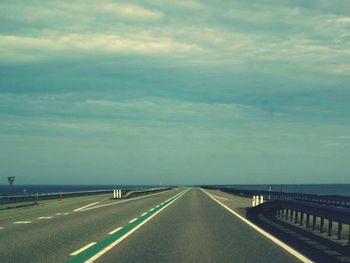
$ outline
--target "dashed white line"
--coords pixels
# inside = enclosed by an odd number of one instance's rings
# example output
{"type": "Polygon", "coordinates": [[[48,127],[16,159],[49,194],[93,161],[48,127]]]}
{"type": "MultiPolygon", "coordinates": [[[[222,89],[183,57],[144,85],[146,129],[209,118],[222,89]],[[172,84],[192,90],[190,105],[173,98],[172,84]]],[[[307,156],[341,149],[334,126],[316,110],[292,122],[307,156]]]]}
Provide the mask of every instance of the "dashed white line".
{"type": "Polygon", "coordinates": [[[148,212],[143,212],[145,213],[141,214],[141,216],[145,216],[147,213],[148,212]]]}
{"type": "Polygon", "coordinates": [[[87,249],[96,244],[96,242],[92,242],[90,243],[76,251],[70,254],[70,256],[74,256],[77,255],[87,249]]]}
{"type": "Polygon", "coordinates": [[[155,209],[153,208],[148,211],[153,211],[155,209]]]}
{"type": "Polygon", "coordinates": [[[98,202],[94,202],[90,204],[84,206],[76,209],[72,211],[78,212],[76,211],[80,211],[86,208],[90,207],[99,203],[100,203],[99,200],[98,202]]]}
{"type": "Polygon", "coordinates": [[[38,217],[38,219],[51,219],[54,217],[50,216],[41,216],[43,217],[38,217]]]}
{"type": "Polygon", "coordinates": [[[84,262],[86,263],[91,263],[95,261],[104,254],[110,250],[129,236],[140,228],[158,214],[163,210],[174,202],[179,198],[185,194],[189,189],[188,189],[184,191],[174,199],[159,210],[157,211],[145,220],[135,227],[130,231],[123,236],[118,239],[109,245],[99,252],[89,259],[84,262]]]}
{"type": "Polygon", "coordinates": [[[63,213],[63,215],[67,215],[71,213],[67,212],[65,213],[63,213]]]}
{"type": "MultiPolygon", "coordinates": [[[[116,205],[127,202],[135,200],[137,200],[150,197],[153,196],[163,194],[171,192],[169,191],[165,191],[163,192],[162,192],[151,194],[144,196],[137,197],[124,200],[110,203],[98,205],[98,206],[91,207],[85,208],[82,210],[80,211],[85,211],[99,208],[112,205],[116,205]]],[[[174,190],[170,190],[173,191],[176,189],[172,189],[174,190]]]]}
{"type": "Polygon", "coordinates": [[[132,223],[138,219],[139,218],[135,218],[131,220],[130,219],[129,223],[132,223]]]}
{"type": "Polygon", "coordinates": [[[117,232],[123,228],[121,227],[119,227],[110,232],[108,234],[112,235],[113,234],[117,232]]]}
{"type": "Polygon", "coordinates": [[[28,224],[33,222],[31,221],[16,221],[18,222],[14,222],[14,224],[28,224]]]}
{"type": "Polygon", "coordinates": [[[63,213],[56,213],[56,215],[63,215],[63,213]]]}
{"type": "Polygon", "coordinates": [[[0,230],[4,229],[4,227],[0,227],[0,230]]]}

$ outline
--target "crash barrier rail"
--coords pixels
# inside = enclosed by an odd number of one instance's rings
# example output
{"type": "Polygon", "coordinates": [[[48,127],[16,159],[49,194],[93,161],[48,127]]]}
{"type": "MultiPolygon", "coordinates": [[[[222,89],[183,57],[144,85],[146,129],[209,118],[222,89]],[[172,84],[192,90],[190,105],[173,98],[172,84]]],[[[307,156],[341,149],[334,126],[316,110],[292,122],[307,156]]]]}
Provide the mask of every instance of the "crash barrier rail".
{"type": "Polygon", "coordinates": [[[273,201],[263,203],[250,209],[250,211],[261,213],[272,213],[277,217],[291,222],[312,230],[316,230],[316,226],[318,223],[318,229],[320,233],[325,233],[325,220],[329,221],[328,222],[327,236],[332,236],[334,223],[337,223],[337,239],[342,239],[343,235],[344,225],[348,225],[348,232],[347,239],[350,244],[350,209],[341,207],[335,207],[327,205],[310,203],[311,202],[304,202],[292,200],[275,200],[273,201]]]}
{"type": "Polygon", "coordinates": [[[125,193],[125,194],[122,193],[123,198],[127,198],[129,197],[138,195],[146,193],[153,193],[163,191],[170,190],[173,188],[171,187],[163,187],[159,188],[138,189],[132,190],[132,189],[126,192],[125,193]]]}
{"type": "Polygon", "coordinates": [[[69,197],[73,197],[93,195],[100,194],[106,194],[113,193],[114,198],[128,198],[128,197],[140,194],[167,190],[172,188],[168,187],[161,188],[147,188],[139,189],[141,188],[117,189],[92,190],[86,191],[69,192],[55,193],[37,193],[33,194],[13,195],[0,196],[0,204],[5,204],[25,202],[38,202],[39,200],[62,199],[69,197]],[[118,197],[116,192],[118,190],[118,197]]]}
{"type": "Polygon", "coordinates": [[[332,206],[350,208],[350,196],[326,195],[307,194],[301,193],[278,192],[276,191],[254,190],[250,190],[233,188],[220,186],[203,186],[204,188],[216,190],[221,190],[221,191],[241,196],[249,197],[256,196],[263,196],[265,201],[276,200],[293,200],[313,203],[318,204],[328,205],[332,206]]]}
{"type": "Polygon", "coordinates": [[[102,190],[98,190],[80,191],[72,192],[50,193],[40,193],[30,194],[16,195],[12,195],[0,196],[0,204],[2,204],[24,202],[43,200],[57,199],[61,199],[69,197],[74,197],[92,195],[110,193],[114,190],[111,189],[106,189],[102,190]]]}

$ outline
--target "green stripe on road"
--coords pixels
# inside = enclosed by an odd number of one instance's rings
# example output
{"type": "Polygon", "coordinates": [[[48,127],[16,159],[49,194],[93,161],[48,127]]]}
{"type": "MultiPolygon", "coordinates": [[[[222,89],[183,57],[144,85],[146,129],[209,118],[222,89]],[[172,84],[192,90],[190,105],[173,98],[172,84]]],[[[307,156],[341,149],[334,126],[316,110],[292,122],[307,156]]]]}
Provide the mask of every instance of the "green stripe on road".
{"type": "Polygon", "coordinates": [[[69,263],[79,263],[84,262],[92,257],[111,244],[129,232],[143,222],[148,218],[154,214],[156,213],[175,199],[185,192],[186,191],[183,191],[169,199],[162,204],[157,207],[155,207],[152,211],[148,211],[145,215],[138,218],[138,219],[124,227],[119,231],[111,235],[105,239],[99,242],[93,246],[86,250],[82,252],[82,253],[67,261],[69,263]]]}

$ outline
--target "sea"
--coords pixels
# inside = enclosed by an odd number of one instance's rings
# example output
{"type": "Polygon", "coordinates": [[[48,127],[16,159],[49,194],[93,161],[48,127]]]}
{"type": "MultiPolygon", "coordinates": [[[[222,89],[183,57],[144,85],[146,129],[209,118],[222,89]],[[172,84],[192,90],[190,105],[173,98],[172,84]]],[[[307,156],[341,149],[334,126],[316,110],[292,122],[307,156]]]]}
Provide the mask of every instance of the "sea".
{"type": "MultiPolygon", "coordinates": [[[[134,188],[153,187],[159,187],[159,185],[18,185],[14,184],[11,192],[9,185],[0,185],[0,195],[17,194],[49,193],[60,193],[69,192],[84,191],[95,190],[118,189],[134,188]]],[[[272,191],[278,191],[298,193],[316,194],[323,195],[333,195],[350,196],[350,184],[279,184],[267,184],[263,185],[226,185],[224,186],[241,189],[260,190],[268,190],[269,187],[272,187],[272,191]]]]}
{"type": "Polygon", "coordinates": [[[229,185],[229,187],[240,189],[259,190],[268,190],[270,186],[272,191],[281,192],[302,193],[307,194],[330,195],[350,196],[350,184],[267,184],[263,185],[229,185]]]}

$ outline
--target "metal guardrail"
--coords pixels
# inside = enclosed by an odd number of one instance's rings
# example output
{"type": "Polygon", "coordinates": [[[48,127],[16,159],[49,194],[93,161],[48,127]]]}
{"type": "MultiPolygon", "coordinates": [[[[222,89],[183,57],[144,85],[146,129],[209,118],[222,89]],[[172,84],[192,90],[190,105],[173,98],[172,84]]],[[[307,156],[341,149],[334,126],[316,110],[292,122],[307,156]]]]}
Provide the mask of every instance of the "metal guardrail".
{"type": "Polygon", "coordinates": [[[173,189],[170,187],[161,187],[163,188],[158,188],[144,189],[130,190],[124,193],[123,198],[127,198],[131,196],[146,193],[150,193],[164,191],[173,189]]]}
{"type": "Polygon", "coordinates": [[[320,233],[324,233],[324,224],[326,219],[328,222],[328,236],[332,236],[333,226],[333,222],[337,222],[337,238],[341,239],[344,224],[349,226],[348,242],[350,243],[350,197],[345,196],[327,195],[304,194],[300,193],[272,192],[274,191],[252,190],[240,189],[218,186],[204,186],[204,188],[223,191],[231,194],[248,197],[259,196],[263,196],[265,201],[266,202],[249,209],[250,211],[258,213],[272,213],[278,217],[315,230],[317,221],[319,221],[319,229],[320,233]],[[312,216],[312,222],[310,220],[312,216]]]}
{"type": "Polygon", "coordinates": [[[320,227],[319,229],[320,233],[324,233],[324,220],[328,220],[328,236],[332,235],[333,226],[333,222],[338,222],[337,237],[339,239],[341,239],[343,228],[343,224],[349,225],[349,230],[348,241],[350,244],[350,209],[346,208],[328,206],[328,205],[317,204],[292,200],[273,200],[275,201],[266,202],[255,207],[250,210],[256,212],[268,213],[272,213],[276,216],[290,221],[305,227],[315,230],[317,218],[319,218],[320,222],[320,227]],[[310,216],[312,216],[312,222],[310,222],[310,216]]]}
{"type": "Polygon", "coordinates": [[[113,189],[105,189],[103,190],[94,190],[84,191],[70,192],[48,193],[25,194],[23,195],[12,195],[0,196],[0,204],[4,204],[13,203],[36,201],[41,200],[60,199],[70,197],[74,197],[92,195],[110,193],[112,193],[113,189]]]}
{"type": "MultiPolygon", "coordinates": [[[[32,194],[20,195],[4,196],[0,196],[0,204],[7,204],[25,202],[37,202],[40,200],[61,199],[69,197],[74,197],[91,195],[113,193],[113,189],[105,189],[103,190],[97,190],[81,191],[73,192],[51,193],[42,193],[32,194]]],[[[128,197],[140,194],[147,193],[163,191],[173,189],[170,187],[164,187],[160,188],[147,188],[137,189],[133,188],[125,189],[121,189],[121,198],[128,198],[128,197]]]]}
{"type": "Polygon", "coordinates": [[[265,200],[293,200],[313,203],[317,204],[321,204],[339,207],[343,207],[348,208],[350,207],[350,196],[326,195],[307,194],[301,193],[278,192],[274,191],[254,190],[250,190],[233,188],[220,186],[203,186],[204,188],[220,190],[229,193],[242,196],[251,197],[256,195],[263,196],[265,200]]]}

